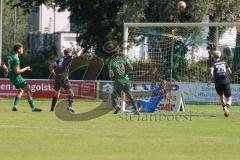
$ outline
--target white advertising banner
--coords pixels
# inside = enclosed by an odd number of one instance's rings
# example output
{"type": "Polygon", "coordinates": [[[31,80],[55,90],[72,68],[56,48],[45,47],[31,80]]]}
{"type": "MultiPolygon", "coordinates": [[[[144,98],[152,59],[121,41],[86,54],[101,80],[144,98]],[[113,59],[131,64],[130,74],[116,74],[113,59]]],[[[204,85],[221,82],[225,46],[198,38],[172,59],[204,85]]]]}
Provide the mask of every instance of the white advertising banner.
{"type": "MultiPolygon", "coordinates": [[[[219,98],[215,90],[215,86],[213,83],[209,86],[207,86],[207,83],[188,83],[190,82],[184,83],[178,83],[180,82],[172,84],[172,92],[176,92],[180,91],[183,95],[184,101],[187,102],[205,102],[209,103],[214,102],[219,102],[219,98]]],[[[134,83],[133,81],[132,86],[132,92],[148,92],[152,90],[152,86],[151,83],[138,83],[140,82],[134,83]]],[[[233,103],[238,104],[240,104],[240,84],[231,84],[231,90],[233,99],[233,103]]],[[[101,90],[105,91],[107,87],[108,91],[107,93],[110,93],[109,88],[111,91],[112,87],[112,83],[110,82],[103,82],[99,84],[103,87],[101,87],[101,90]]]]}
{"type": "MultiPolygon", "coordinates": [[[[185,102],[219,102],[219,98],[215,90],[215,86],[216,85],[212,84],[209,86],[208,87],[206,83],[177,83],[175,84],[179,86],[179,90],[182,91],[184,98],[185,102]]],[[[240,85],[238,84],[231,84],[231,90],[233,99],[233,103],[238,104],[240,104],[240,85]]]]}

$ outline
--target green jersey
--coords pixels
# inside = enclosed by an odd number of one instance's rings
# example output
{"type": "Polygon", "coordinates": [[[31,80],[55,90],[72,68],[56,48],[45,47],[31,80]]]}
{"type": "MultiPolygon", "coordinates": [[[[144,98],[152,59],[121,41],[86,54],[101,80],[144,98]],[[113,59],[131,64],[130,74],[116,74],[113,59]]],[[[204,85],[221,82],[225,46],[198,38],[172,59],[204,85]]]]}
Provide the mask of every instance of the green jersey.
{"type": "Polygon", "coordinates": [[[127,80],[128,82],[129,78],[128,75],[126,71],[126,67],[129,63],[129,60],[127,58],[123,58],[123,57],[121,58],[114,58],[110,61],[109,66],[109,72],[112,72],[114,75],[116,81],[121,80],[127,80]]]}
{"type": "Polygon", "coordinates": [[[133,107],[137,108],[137,106],[136,102],[133,97],[131,93],[131,84],[129,80],[128,74],[126,70],[126,67],[130,64],[128,59],[123,56],[119,56],[115,55],[113,56],[117,56],[117,58],[113,57],[109,64],[109,72],[114,74],[115,80],[113,84],[113,89],[111,98],[112,100],[112,106],[115,107],[117,106],[118,100],[118,96],[123,92],[126,94],[130,101],[133,107]]]}
{"type": "Polygon", "coordinates": [[[13,54],[8,55],[5,60],[5,62],[8,67],[9,75],[16,76],[19,76],[19,73],[18,75],[16,73],[15,75],[14,68],[16,67],[20,67],[20,61],[18,55],[13,53],[13,54]]]}
{"type": "Polygon", "coordinates": [[[26,86],[27,84],[26,80],[24,80],[22,76],[20,75],[22,74],[16,74],[14,70],[14,68],[19,67],[20,67],[20,61],[18,55],[14,53],[13,53],[9,55],[5,58],[5,62],[8,67],[8,73],[10,81],[14,84],[16,88],[22,88],[26,86]]]}

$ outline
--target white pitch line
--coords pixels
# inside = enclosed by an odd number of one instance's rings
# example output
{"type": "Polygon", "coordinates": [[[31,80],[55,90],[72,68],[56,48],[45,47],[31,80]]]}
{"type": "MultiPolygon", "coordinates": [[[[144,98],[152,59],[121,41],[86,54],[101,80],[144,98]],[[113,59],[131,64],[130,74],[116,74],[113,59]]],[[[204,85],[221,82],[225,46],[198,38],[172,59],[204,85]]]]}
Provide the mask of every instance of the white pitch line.
{"type": "Polygon", "coordinates": [[[52,128],[48,127],[40,127],[26,126],[14,125],[0,124],[0,128],[14,128],[29,129],[40,129],[55,130],[61,131],[74,130],[86,130],[88,129],[78,128],[54,128],[50,127],[52,128]]]}
{"type": "MultiPolygon", "coordinates": [[[[44,129],[60,131],[66,131],[77,130],[88,131],[92,129],[90,128],[84,128],[86,129],[80,128],[58,128],[42,127],[38,127],[26,126],[14,125],[0,124],[0,128],[13,128],[30,129],[44,129]]],[[[181,138],[187,139],[185,138],[198,139],[204,139],[208,140],[210,139],[215,140],[213,139],[220,140],[227,140],[240,141],[240,137],[219,137],[203,136],[173,136],[176,138],[183,139],[181,138]]],[[[163,137],[166,138],[166,137],[164,134],[163,136],[159,135],[159,137],[163,137]]],[[[101,128],[104,130],[107,128],[101,128]]],[[[91,128],[93,129],[98,129],[96,128],[91,128]]],[[[123,131],[122,129],[124,128],[122,128],[121,131],[123,131]]]]}

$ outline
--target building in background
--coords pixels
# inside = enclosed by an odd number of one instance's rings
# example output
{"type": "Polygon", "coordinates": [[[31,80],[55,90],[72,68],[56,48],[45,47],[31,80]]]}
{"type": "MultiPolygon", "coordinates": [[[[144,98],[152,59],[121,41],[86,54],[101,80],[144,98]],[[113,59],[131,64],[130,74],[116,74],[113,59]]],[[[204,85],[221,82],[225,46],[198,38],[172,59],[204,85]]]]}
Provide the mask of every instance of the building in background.
{"type": "Polygon", "coordinates": [[[43,5],[40,6],[33,9],[29,16],[30,31],[28,40],[29,44],[29,49],[34,53],[39,53],[39,51],[41,51],[48,50],[51,46],[55,46],[56,48],[57,53],[60,53],[64,47],[71,45],[74,47],[77,47],[77,42],[76,37],[77,39],[78,34],[74,33],[71,32],[71,24],[69,19],[70,13],[70,12],[66,10],[61,12],[58,12],[58,7],[56,6],[47,6],[43,4],[43,5]]]}

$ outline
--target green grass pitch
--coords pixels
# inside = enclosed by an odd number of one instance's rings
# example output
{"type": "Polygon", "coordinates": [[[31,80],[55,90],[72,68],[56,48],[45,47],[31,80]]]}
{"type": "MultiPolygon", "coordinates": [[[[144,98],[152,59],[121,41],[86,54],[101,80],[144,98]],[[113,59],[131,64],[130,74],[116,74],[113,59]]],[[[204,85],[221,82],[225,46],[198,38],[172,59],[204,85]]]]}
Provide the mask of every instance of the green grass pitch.
{"type": "MultiPolygon", "coordinates": [[[[234,105],[231,110],[231,117],[225,118],[219,106],[215,105],[187,105],[187,114],[192,113],[191,119],[186,119],[181,121],[173,120],[151,120],[142,116],[144,118],[128,120],[124,119],[119,115],[113,115],[112,112],[98,118],[89,121],[77,122],[69,122],[63,121],[57,118],[54,113],[48,112],[51,101],[43,100],[36,101],[36,105],[44,109],[44,113],[31,113],[26,100],[21,100],[18,113],[10,111],[14,99],[1,99],[0,104],[0,159],[5,160],[101,160],[177,160],[240,160],[240,108],[234,105]]],[[[78,112],[83,112],[92,108],[101,102],[81,100],[74,103],[78,112]]]]}

